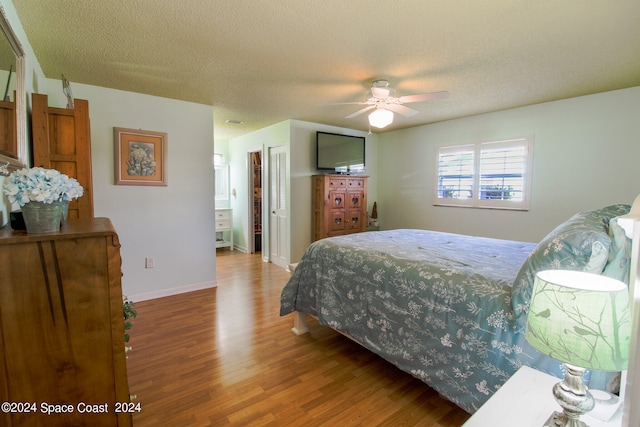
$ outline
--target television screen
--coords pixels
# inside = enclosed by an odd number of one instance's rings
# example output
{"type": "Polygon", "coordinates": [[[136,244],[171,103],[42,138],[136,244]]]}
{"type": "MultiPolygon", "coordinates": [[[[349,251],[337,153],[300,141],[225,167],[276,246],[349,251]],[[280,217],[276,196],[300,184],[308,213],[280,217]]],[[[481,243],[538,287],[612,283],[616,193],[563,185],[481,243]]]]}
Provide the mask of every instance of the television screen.
{"type": "Polygon", "coordinates": [[[316,148],[317,146],[316,165],[318,170],[333,171],[339,173],[361,173],[365,171],[365,137],[344,135],[317,131],[316,136],[316,148]]]}

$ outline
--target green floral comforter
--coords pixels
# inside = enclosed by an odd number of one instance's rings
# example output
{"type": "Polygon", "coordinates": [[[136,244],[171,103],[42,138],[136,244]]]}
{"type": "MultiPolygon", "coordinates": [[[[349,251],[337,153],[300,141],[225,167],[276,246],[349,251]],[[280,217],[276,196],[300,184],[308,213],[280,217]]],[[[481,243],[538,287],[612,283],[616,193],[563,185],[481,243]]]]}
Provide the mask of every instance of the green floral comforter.
{"type": "Polygon", "coordinates": [[[524,341],[524,333],[515,323],[510,301],[512,284],[521,266],[536,244],[475,237],[421,230],[393,230],[362,233],[320,240],[310,245],[281,295],[281,316],[296,311],[316,316],[321,323],[352,337],[369,349],[405,371],[419,378],[468,412],[473,413],[522,365],[529,365],[558,376],[562,375],[560,363],[537,352],[524,341]]]}

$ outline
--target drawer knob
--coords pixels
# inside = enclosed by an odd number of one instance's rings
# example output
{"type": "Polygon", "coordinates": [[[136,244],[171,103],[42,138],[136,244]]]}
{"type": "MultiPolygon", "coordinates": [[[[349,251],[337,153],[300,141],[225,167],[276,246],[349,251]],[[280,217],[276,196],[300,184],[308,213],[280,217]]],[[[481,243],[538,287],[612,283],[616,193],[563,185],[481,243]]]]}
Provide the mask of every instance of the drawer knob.
{"type": "Polygon", "coordinates": [[[336,197],[334,201],[336,205],[338,205],[342,204],[342,198],[336,197]]]}
{"type": "Polygon", "coordinates": [[[342,222],[341,218],[335,218],[334,222],[336,222],[334,223],[338,225],[342,222]]]}
{"type": "Polygon", "coordinates": [[[353,197],[352,200],[353,205],[357,205],[359,200],[359,198],[357,197],[353,197]]]}

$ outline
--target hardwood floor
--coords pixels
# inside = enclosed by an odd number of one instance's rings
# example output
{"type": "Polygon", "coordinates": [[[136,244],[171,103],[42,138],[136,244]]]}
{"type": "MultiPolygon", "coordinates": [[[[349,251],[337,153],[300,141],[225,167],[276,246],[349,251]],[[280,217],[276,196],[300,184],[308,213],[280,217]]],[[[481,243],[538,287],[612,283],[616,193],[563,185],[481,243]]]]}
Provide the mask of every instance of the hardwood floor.
{"type": "Polygon", "coordinates": [[[310,333],[299,337],[291,333],[292,316],[279,317],[279,294],[291,274],[276,266],[262,262],[260,256],[219,250],[217,260],[217,288],[136,303],[138,315],[130,332],[133,350],[128,353],[129,386],[142,410],[132,416],[136,426],[343,426],[460,426],[470,415],[442,398],[431,388],[339,334],[309,318],[310,333]]]}

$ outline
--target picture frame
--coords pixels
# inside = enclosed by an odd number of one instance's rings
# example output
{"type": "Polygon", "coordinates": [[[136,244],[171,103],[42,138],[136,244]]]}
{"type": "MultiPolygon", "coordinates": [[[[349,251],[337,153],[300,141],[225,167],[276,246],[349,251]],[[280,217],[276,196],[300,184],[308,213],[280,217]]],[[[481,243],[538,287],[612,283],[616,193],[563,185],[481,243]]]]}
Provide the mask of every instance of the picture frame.
{"type": "Polygon", "coordinates": [[[143,130],[114,127],[114,185],[164,186],[168,186],[167,168],[168,160],[167,146],[168,142],[167,133],[143,130]]]}

